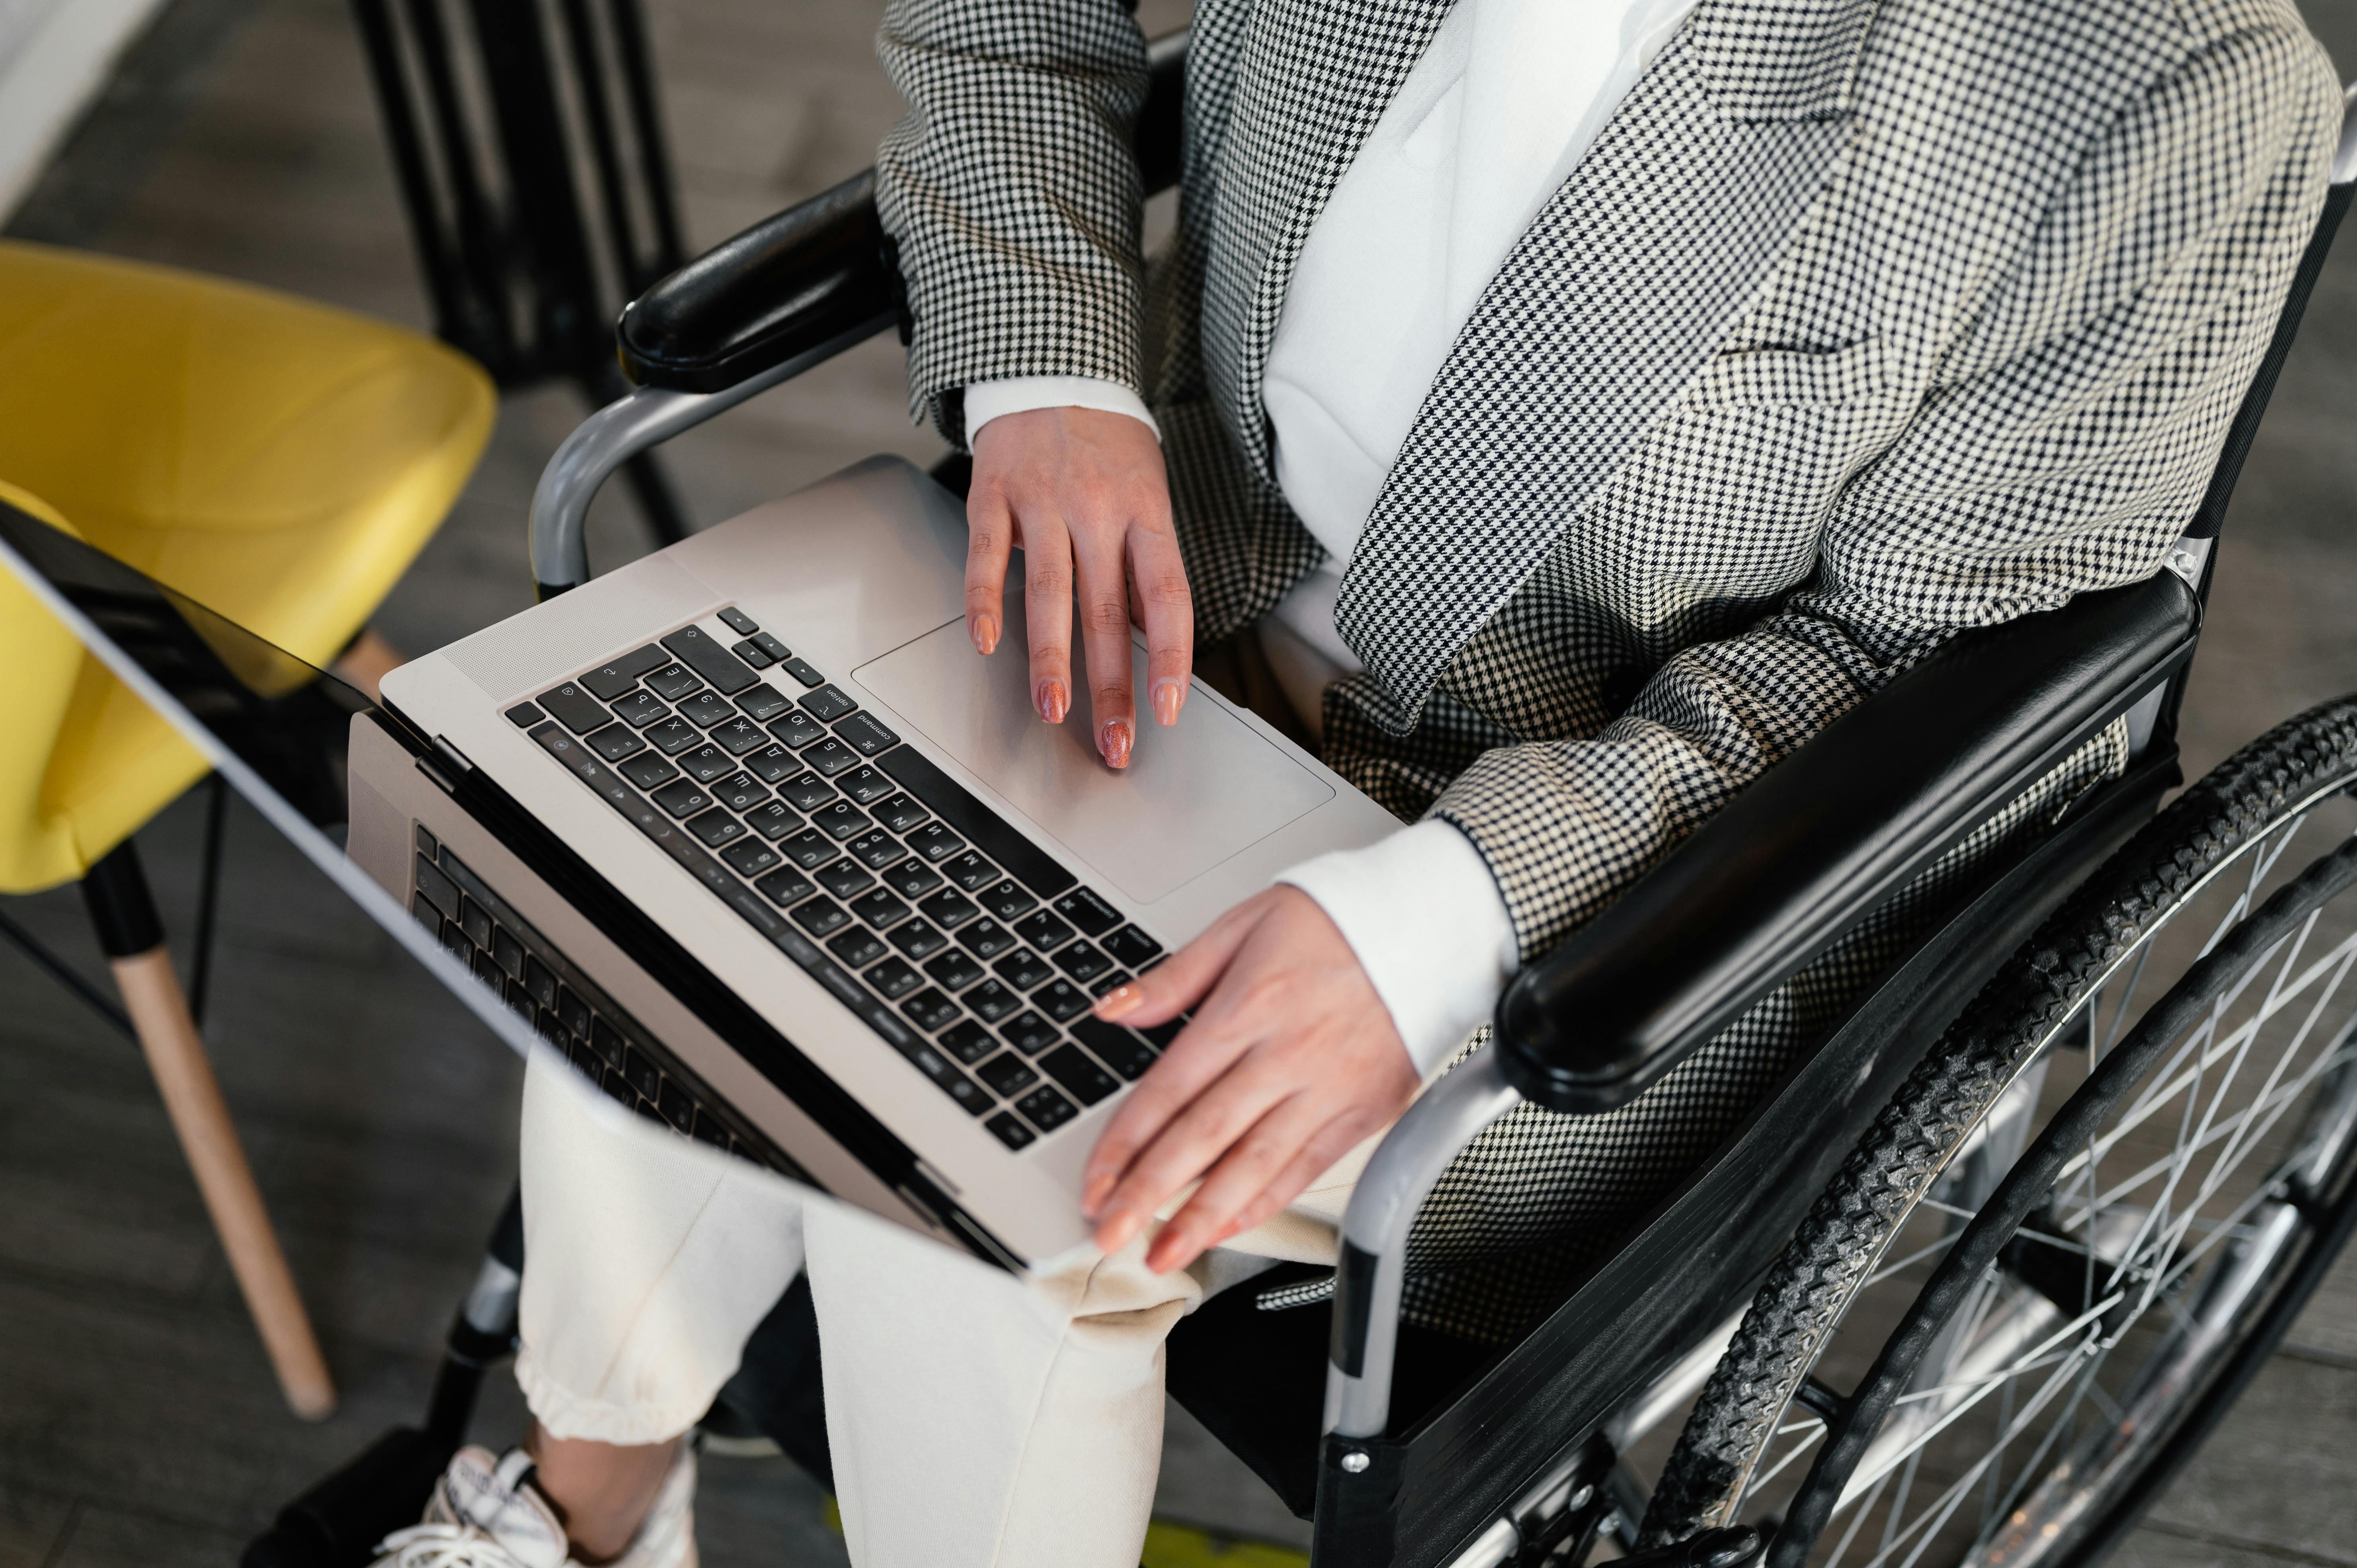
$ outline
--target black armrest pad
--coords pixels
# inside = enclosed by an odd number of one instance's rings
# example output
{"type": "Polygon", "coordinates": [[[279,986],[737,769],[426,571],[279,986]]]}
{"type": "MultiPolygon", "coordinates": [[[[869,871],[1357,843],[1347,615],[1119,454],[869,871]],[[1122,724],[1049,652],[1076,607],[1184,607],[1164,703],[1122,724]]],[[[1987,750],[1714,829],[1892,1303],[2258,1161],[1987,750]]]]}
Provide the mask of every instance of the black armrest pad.
{"type": "Polygon", "coordinates": [[[2190,656],[2201,615],[2196,596],[2172,573],[2123,588],[2083,595],[2063,608],[1964,634],[1846,714],[1748,788],[1587,926],[1516,979],[1499,1003],[1496,1044],[1510,1079],[1526,1097],[1558,1112],[1598,1114],[1625,1104],[1718,1032],[2190,656]]]}
{"type": "MultiPolygon", "coordinates": [[[[902,309],[900,289],[876,209],[873,169],[735,235],[655,285],[626,307],[617,326],[618,350],[625,371],[636,384],[695,392],[716,392],[797,358],[814,362],[894,323],[902,309]]],[[[1149,45],[1150,81],[1135,131],[1136,155],[1149,195],[1177,184],[1180,167],[1183,72],[1188,34],[1183,28],[1149,45]]]]}
{"type": "Polygon", "coordinates": [[[874,202],[874,173],[871,169],[734,236],[655,285],[626,308],[616,328],[623,369],[637,383],[699,392],[718,392],[786,361],[879,331],[897,317],[896,280],[881,251],[883,236],[874,202]]]}

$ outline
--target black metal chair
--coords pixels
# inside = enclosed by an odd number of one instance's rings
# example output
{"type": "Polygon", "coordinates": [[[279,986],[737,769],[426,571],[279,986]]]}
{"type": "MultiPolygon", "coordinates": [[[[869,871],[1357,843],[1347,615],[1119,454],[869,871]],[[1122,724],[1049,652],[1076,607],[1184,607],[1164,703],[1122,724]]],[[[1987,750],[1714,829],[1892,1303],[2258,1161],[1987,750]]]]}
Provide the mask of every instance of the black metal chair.
{"type": "MultiPolygon", "coordinates": [[[[640,0],[558,0],[554,7],[482,0],[350,0],[438,337],[483,364],[503,391],[555,380],[572,381],[593,406],[608,403],[629,390],[615,362],[607,328],[619,305],[678,268],[684,257],[675,188],[640,0]],[[584,166],[594,175],[587,201],[576,176],[584,166]]],[[[684,513],[661,467],[641,455],[624,468],[633,497],[660,543],[676,542],[689,530],[684,513]]]]}
{"type": "MultiPolygon", "coordinates": [[[[1577,1564],[1609,1533],[1646,1563],[1736,1568],[1768,1549],[1780,1568],[1864,1551],[1877,1563],[2092,1563],[2107,1552],[2248,1380],[2357,1222],[2357,1021],[2324,1012],[2357,954],[2346,800],[2357,779],[2357,696],[2288,720],[2179,796],[2175,728],[2226,505],[2357,174],[2357,96],[2328,204],[2206,497],[2158,575],[1955,640],[1836,722],[1740,795],[1588,926],[1513,982],[1497,1010],[1495,1044],[1437,1083],[1385,1138],[1351,1199],[1331,1302],[1275,1311],[1260,1285],[1214,1297],[1171,1337],[1169,1390],[1314,1527],[1314,1561],[1329,1564],[1577,1564]],[[2100,734],[2125,735],[2126,767],[1988,852],[1746,1120],[1511,1344],[1472,1344],[1400,1323],[1406,1238],[1433,1182],[1469,1139],[1523,1100],[1574,1116],[1621,1107],[1910,887],[1953,847],[2001,823],[2025,791],[2100,734]],[[1653,1487],[1626,1455],[1683,1412],[1684,1434],[1653,1487]],[[2099,1181],[2098,1147],[2117,1165],[2163,1137],[2140,1187],[2099,1181]],[[2255,1052],[2302,1015],[2308,1026],[2262,1066],[2255,1052]],[[2311,864],[2294,841],[2313,831],[2327,847],[2311,864]]],[[[533,507],[533,569],[544,596],[587,580],[579,521],[603,476],[654,444],[896,322],[898,284],[865,174],[717,247],[637,298],[617,326],[621,361],[639,389],[584,424],[550,465],[533,507]]],[[[807,1314],[790,1297],[766,1328],[730,1402],[812,1463],[807,1314]]],[[[1174,182],[1184,35],[1158,42],[1137,148],[1149,192],[1174,182]]],[[[472,1317],[477,1351],[502,1332],[496,1316],[472,1317]]]]}

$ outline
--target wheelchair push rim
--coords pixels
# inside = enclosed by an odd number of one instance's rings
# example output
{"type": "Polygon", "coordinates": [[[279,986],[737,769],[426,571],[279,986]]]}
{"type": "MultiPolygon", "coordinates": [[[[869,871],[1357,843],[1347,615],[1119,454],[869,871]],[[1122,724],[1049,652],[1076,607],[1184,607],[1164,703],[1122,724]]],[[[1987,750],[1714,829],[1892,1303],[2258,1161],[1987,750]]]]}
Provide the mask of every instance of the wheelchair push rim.
{"type": "MultiPolygon", "coordinates": [[[[2184,826],[2167,812],[2089,884],[2127,886],[2158,865],[2195,873],[2126,929],[2115,901],[2074,899],[2065,913],[2092,928],[2110,918],[2114,938],[1997,1072],[1973,1118],[1910,1194],[1900,1195],[1873,1244],[1835,1287],[1846,1293],[1828,1320],[1792,1346],[1791,1388],[1746,1448],[1720,1457],[1723,1491],[1699,1518],[1656,1507],[1648,1537],[1738,1520],[1778,1527],[1774,1568],[2011,1568],[2083,1562],[2106,1548],[2254,1371],[2336,1249],[2357,1190],[2357,806],[2345,793],[2357,777],[2357,701],[2304,714],[2224,764],[2197,792],[2242,765],[2239,842],[2190,860],[2184,826]],[[2270,777],[2247,762],[2290,739],[2318,766],[2270,777]]],[[[2050,927],[2014,961],[2054,990],[2050,927]]],[[[1828,1199],[1874,1202],[1869,1183],[1828,1199]]],[[[1661,1500],[1674,1503],[1675,1458],[1661,1500]]]]}

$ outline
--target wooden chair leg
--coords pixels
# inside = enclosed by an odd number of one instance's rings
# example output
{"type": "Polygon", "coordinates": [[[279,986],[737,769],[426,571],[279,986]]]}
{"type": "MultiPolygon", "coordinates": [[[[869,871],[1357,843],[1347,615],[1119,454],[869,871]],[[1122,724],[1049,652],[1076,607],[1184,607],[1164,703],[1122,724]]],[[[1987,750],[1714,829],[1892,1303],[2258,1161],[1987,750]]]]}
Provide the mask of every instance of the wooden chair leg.
{"type": "Polygon", "coordinates": [[[335,1389],[161,937],[161,926],[128,841],[92,867],[82,885],[102,947],[187,1159],[290,1408],[307,1421],[325,1418],[336,1406],[335,1389]]]}

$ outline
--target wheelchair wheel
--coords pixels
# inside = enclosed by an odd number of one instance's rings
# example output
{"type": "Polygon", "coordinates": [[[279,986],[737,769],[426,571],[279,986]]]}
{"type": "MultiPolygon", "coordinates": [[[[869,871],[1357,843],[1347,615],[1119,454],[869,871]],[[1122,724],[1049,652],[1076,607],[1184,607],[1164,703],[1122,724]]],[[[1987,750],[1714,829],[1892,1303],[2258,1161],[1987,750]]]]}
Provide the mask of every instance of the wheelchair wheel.
{"type": "Polygon", "coordinates": [[[1641,1539],[1656,1544],[1736,1521],[1773,1529],[1772,1568],[2058,1567],[2096,1562],[2195,1446],[2272,1348],[2357,1219],[2357,695],[2315,708],[2250,745],[2172,803],[2069,899],[1944,1035],[1878,1118],[1771,1271],[1692,1412],[1646,1513],[1641,1539]]]}

